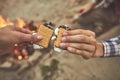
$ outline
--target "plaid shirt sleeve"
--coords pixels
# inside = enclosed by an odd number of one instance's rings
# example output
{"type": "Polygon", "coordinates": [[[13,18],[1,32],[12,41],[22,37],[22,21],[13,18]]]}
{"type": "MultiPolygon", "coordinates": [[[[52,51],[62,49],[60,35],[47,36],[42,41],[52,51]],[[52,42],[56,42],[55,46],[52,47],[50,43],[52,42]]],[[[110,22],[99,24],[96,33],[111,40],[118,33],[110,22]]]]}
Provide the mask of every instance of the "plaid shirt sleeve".
{"type": "Polygon", "coordinates": [[[106,40],[102,41],[102,43],[104,47],[104,56],[102,57],[115,57],[120,56],[120,36],[113,38],[109,40],[106,40]]]}

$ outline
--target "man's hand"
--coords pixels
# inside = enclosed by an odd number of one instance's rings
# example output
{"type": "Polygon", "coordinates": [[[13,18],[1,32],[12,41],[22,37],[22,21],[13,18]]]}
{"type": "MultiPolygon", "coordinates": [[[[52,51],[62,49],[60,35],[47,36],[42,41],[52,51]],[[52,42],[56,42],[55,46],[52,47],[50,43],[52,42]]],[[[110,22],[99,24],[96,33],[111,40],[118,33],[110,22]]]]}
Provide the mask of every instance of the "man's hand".
{"type": "Polygon", "coordinates": [[[0,56],[2,52],[3,53],[7,53],[13,51],[14,44],[26,41],[35,42],[40,40],[43,38],[40,36],[33,36],[31,31],[30,31],[26,29],[13,26],[5,26],[7,27],[0,28],[0,56]]]}
{"type": "Polygon", "coordinates": [[[96,41],[95,37],[95,33],[91,31],[87,30],[83,30],[79,29],[77,30],[72,30],[65,33],[63,33],[62,43],[60,45],[61,48],[64,49],[68,50],[69,52],[75,54],[80,55],[86,59],[88,59],[92,57],[99,57],[103,55],[103,45],[99,42],[96,41]]]}

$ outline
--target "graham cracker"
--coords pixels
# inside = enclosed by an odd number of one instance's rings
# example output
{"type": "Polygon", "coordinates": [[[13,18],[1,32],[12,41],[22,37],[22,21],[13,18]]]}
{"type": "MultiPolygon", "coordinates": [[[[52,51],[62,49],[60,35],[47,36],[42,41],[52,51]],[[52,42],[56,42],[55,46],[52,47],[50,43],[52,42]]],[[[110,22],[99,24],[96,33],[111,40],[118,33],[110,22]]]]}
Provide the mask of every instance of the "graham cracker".
{"type": "Polygon", "coordinates": [[[57,47],[59,47],[62,39],[62,34],[67,31],[68,30],[66,30],[63,28],[59,28],[59,32],[55,41],[54,40],[54,45],[57,47]]]}
{"type": "Polygon", "coordinates": [[[48,48],[51,38],[54,32],[53,30],[43,25],[40,25],[38,29],[38,35],[42,36],[42,39],[39,43],[38,41],[38,45],[39,45],[45,48],[48,48]]]}

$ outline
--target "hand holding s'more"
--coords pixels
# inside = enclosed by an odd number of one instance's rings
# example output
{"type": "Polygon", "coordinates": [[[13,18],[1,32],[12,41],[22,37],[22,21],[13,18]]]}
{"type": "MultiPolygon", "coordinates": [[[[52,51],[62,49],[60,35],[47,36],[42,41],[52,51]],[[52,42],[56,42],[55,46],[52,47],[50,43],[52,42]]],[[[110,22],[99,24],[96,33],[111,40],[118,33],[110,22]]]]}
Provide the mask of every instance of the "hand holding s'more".
{"type": "Polygon", "coordinates": [[[59,50],[58,52],[60,52],[60,46],[61,40],[62,42],[63,33],[69,31],[67,30],[71,30],[69,29],[71,28],[66,25],[62,25],[60,26],[55,29],[55,33],[54,33],[56,37],[55,41],[54,42],[54,49],[56,52],[56,49],[59,50]]]}

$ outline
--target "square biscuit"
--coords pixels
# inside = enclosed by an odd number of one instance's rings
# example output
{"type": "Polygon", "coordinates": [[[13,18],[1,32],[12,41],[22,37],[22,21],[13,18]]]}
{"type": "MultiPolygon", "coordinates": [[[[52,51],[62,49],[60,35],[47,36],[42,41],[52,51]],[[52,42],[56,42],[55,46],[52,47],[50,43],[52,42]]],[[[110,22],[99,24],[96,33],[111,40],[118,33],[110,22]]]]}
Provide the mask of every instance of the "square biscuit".
{"type": "Polygon", "coordinates": [[[56,40],[54,42],[54,46],[59,47],[62,39],[62,34],[67,31],[68,30],[66,30],[63,28],[59,28],[59,30],[56,40]]]}
{"type": "Polygon", "coordinates": [[[41,36],[42,36],[42,39],[39,43],[38,41],[38,45],[39,45],[45,48],[48,48],[51,38],[54,32],[53,30],[43,25],[40,25],[38,29],[38,33],[37,34],[41,36]]]}

